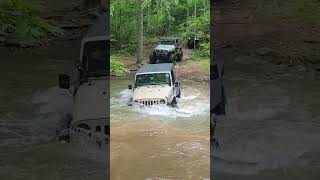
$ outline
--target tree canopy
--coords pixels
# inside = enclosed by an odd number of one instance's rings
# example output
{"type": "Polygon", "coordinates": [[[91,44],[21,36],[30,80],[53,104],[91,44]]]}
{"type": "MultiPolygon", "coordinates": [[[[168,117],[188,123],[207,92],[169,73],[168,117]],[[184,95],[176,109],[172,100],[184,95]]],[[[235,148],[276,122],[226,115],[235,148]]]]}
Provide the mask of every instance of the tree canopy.
{"type": "MultiPolygon", "coordinates": [[[[145,39],[151,39],[150,41],[146,40],[144,44],[151,42],[153,38],[157,38],[163,36],[178,36],[185,38],[195,33],[198,36],[209,36],[210,32],[210,4],[209,0],[170,0],[172,1],[164,0],[143,0],[143,22],[144,30],[143,34],[145,39]]],[[[112,50],[119,52],[135,53],[137,48],[138,36],[137,37],[138,30],[137,21],[138,23],[139,0],[115,0],[110,2],[111,24],[111,36],[112,50]]]]}

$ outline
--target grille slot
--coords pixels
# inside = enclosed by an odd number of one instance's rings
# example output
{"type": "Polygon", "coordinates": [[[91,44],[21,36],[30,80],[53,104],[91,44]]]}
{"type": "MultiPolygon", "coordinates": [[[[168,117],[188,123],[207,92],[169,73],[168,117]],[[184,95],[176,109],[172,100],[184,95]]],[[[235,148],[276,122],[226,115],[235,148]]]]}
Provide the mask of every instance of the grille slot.
{"type": "Polygon", "coordinates": [[[166,50],[157,50],[157,53],[162,56],[166,55],[166,50]]]}
{"type": "Polygon", "coordinates": [[[140,101],[136,101],[141,105],[148,106],[152,106],[161,104],[160,101],[161,100],[138,100],[140,101]]]}

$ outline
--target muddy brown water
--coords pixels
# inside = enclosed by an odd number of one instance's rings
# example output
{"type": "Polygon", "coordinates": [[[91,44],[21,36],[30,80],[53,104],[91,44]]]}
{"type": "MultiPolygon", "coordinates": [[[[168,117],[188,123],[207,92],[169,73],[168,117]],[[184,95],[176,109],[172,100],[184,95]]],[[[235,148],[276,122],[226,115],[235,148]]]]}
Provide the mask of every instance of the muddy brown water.
{"type": "Polygon", "coordinates": [[[111,149],[110,154],[111,162],[111,179],[128,179],[137,180],[143,179],[147,180],[166,179],[209,179],[210,175],[210,171],[209,118],[209,85],[206,83],[197,83],[190,81],[182,81],[182,97],[178,102],[178,108],[166,107],[141,108],[137,107],[130,107],[126,104],[130,97],[130,91],[125,89],[133,82],[124,80],[113,80],[111,83],[111,149]]]}
{"type": "MultiPolygon", "coordinates": [[[[4,179],[12,180],[31,179],[106,179],[108,175],[106,154],[109,153],[104,149],[100,149],[88,142],[74,143],[59,143],[55,138],[57,122],[66,113],[71,112],[72,102],[69,92],[58,88],[58,73],[71,73],[74,61],[78,57],[79,41],[74,41],[58,43],[51,48],[41,48],[36,50],[12,52],[1,48],[1,70],[0,97],[1,101],[0,108],[0,176],[4,179]]],[[[131,109],[123,104],[126,94],[127,81],[119,81],[111,87],[112,120],[111,127],[111,161],[112,179],[157,179],[161,178],[174,179],[209,179],[209,106],[208,102],[209,88],[206,84],[187,82],[183,82],[184,90],[184,95],[180,103],[181,109],[170,109],[165,107],[161,109],[131,109]]]]}
{"type": "MultiPolygon", "coordinates": [[[[319,177],[320,154],[319,139],[320,135],[319,112],[320,83],[311,70],[301,71],[297,68],[270,64],[260,59],[246,56],[234,56],[234,53],[224,50],[222,57],[230,61],[225,61],[225,82],[228,98],[228,118],[219,120],[217,128],[217,137],[220,142],[220,147],[215,154],[214,172],[217,179],[315,179],[319,177]]],[[[63,43],[51,48],[33,52],[22,52],[14,53],[1,49],[0,117],[0,175],[2,179],[103,179],[107,176],[105,166],[104,152],[94,147],[89,147],[85,144],[61,144],[54,141],[56,121],[65,113],[70,111],[71,103],[68,92],[57,89],[57,74],[61,72],[69,73],[73,65],[73,61],[78,55],[79,42],[63,43]]],[[[183,97],[180,109],[132,109],[124,105],[128,94],[126,88],[130,81],[121,80],[116,82],[111,88],[111,125],[111,177],[121,179],[192,179],[206,179],[209,175],[209,142],[208,109],[206,99],[210,90],[205,84],[183,81],[183,97]]]]}
{"type": "Polygon", "coordinates": [[[69,42],[58,42],[53,46],[49,48],[38,48],[33,50],[19,51],[14,52],[7,49],[1,49],[0,55],[1,59],[0,73],[2,78],[0,82],[0,177],[5,180],[46,179],[106,179],[107,175],[106,166],[106,153],[95,147],[88,146],[85,142],[81,144],[65,143],[65,144],[57,142],[55,138],[56,123],[64,114],[70,112],[72,104],[70,95],[67,91],[58,89],[58,73],[70,73],[72,69],[74,60],[78,57],[80,41],[71,41],[69,42]]]}
{"type": "Polygon", "coordinates": [[[318,75],[311,69],[292,66],[272,64],[262,59],[258,56],[251,56],[240,54],[231,49],[221,49],[217,55],[220,59],[224,59],[225,67],[225,83],[228,99],[227,116],[218,120],[216,135],[220,143],[220,147],[212,154],[214,158],[213,170],[215,179],[317,179],[320,177],[319,171],[320,159],[320,146],[318,142],[320,138],[320,113],[319,109],[320,105],[320,84],[317,77],[318,75]]]}

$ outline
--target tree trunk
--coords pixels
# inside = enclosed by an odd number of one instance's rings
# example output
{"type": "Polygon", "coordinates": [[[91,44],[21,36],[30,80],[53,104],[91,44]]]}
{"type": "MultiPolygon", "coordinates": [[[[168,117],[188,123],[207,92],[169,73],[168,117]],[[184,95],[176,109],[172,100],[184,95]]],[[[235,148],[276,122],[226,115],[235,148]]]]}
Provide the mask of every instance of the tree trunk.
{"type": "Polygon", "coordinates": [[[139,65],[142,63],[143,57],[143,0],[138,0],[138,4],[139,8],[138,13],[138,39],[137,37],[138,41],[138,46],[137,59],[136,64],[139,65]]]}

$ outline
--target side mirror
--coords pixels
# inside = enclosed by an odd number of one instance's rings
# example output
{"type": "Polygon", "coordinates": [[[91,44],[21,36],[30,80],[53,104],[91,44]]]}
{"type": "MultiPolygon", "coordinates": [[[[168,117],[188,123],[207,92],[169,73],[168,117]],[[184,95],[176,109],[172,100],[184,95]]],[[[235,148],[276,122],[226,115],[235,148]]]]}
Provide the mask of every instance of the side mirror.
{"type": "Polygon", "coordinates": [[[70,87],[70,76],[69,76],[65,74],[59,74],[59,87],[62,89],[69,89],[70,87]]]}
{"type": "Polygon", "coordinates": [[[130,89],[132,89],[132,85],[128,85],[128,89],[132,90],[130,89]]]}

